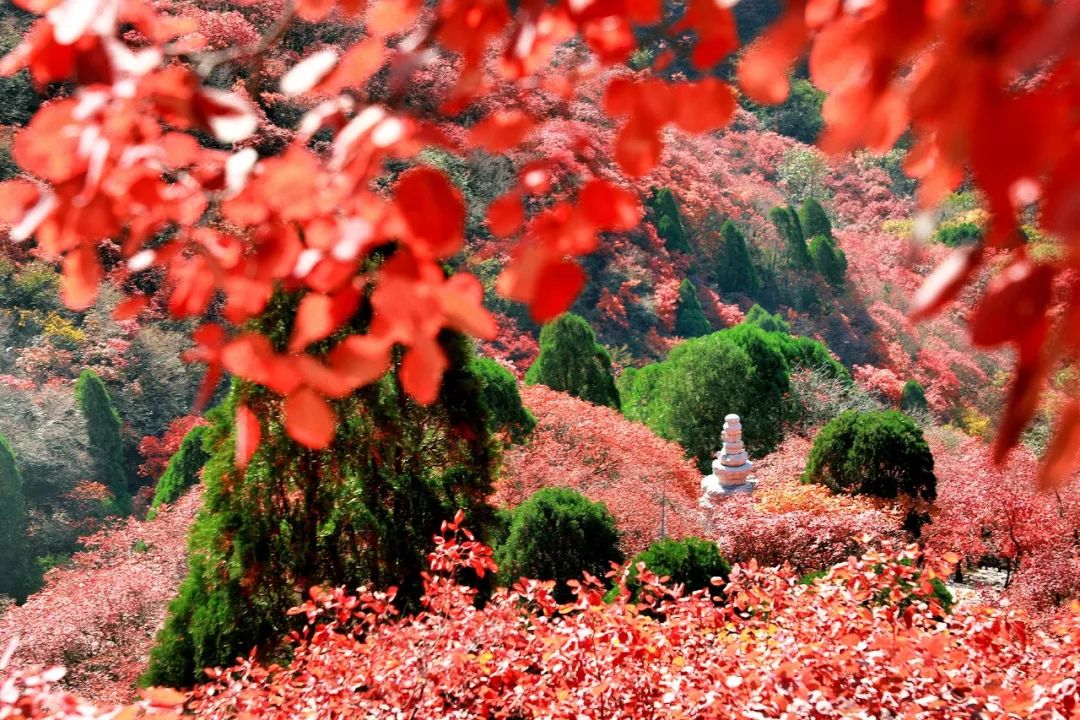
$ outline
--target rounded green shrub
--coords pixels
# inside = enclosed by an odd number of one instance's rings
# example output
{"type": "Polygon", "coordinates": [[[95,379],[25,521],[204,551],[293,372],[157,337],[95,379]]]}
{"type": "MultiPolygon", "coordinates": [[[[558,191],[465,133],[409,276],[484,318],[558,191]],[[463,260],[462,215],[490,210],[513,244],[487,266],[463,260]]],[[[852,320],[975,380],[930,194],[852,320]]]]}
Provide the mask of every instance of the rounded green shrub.
{"type": "Polygon", "coordinates": [[[560,602],[569,602],[573,597],[566,581],[580,579],[584,571],[601,578],[609,571],[611,563],[622,563],[623,555],[619,548],[619,533],[614,519],[604,504],[591,502],[575,490],[552,487],[539,490],[514,510],[506,540],[496,549],[496,559],[503,581],[510,584],[520,578],[556,581],[555,596],[560,602]]]}
{"type": "Polygon", "coordinates": [[[804,482],[820,483],[839,493],[862,494],[885,498],[895,498],[900,495],[931,501],[936,497],[936,481],[933,457],[918,425],[903,413],[893,410],[870,412],[850,410],[843,413],[823,427],[815,439],[803,477],[804,482]]]}
{"type": "Polygon", "coordinates": [[[914,380],[908,380],[903,387],[900,402],[900,406],[902,410],[908,413],[917,412],[922,412],[928,410],[929,406],[924,390],[920,383],[914,380]]]}
{"type": "Polygon", "coordinates": [[[540,354],[526,373],[526,382],[530,384],[542,384],[559,391],[565,392],[597,405],[620,408],[620,398],[611,369],[611,358],[606,349],[597,343],[595,332],[584,318],[572,313],[565,313],[544,326],[540,335],[540,354]]]}
{"type": "Polygon", "coordinates": [[[694,537],[679,539],[665,538],[652,543],[647,549],[633,558],[627,580],[627,587],[638,600],[641,587],[637,565],[642,562],[649,571],[661,577],[669,577],[668,585],[683,584],[687,594],[709,588],[711,597],[718,598],[723,597],[723,590],[732,567],[721,555],[716,543],[694,537]],[[717,585],[712,583],[712,578],[720,578],[724,583],[717,585]]]}
{"type": "Polygon", "coordinates": [[[523,442],[536,426],[536,419],[524,405],[521,398],[516,378],[504,367],[494,360],[484,357],[476,357],[470,363],[470,368],[482,384],[482,398],[489,410],[488,423],[488,431],[496,435],[503,434],[508,436],[513,443],[523,442]]]}

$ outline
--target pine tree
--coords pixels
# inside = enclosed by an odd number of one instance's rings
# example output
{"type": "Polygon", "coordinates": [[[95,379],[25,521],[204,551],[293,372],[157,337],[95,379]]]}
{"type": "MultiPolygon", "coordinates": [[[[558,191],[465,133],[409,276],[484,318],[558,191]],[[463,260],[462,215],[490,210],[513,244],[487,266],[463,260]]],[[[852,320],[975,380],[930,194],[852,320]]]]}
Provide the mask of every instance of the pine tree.
{"type": "Polygon", "coordinates": [[[746,314],[743,321],[744,323],[758,327],[767,332],[790,333],[790,325],[777,313],[772,315],[758,304],[754,304],[746,314]]]}
{"type": "Polygon", "coordinates": [[[810,244],[810,252],[816,268],[829,284],[838,289],[844,285],[847,265],[846,258],[841,250],[826,235],[815,235],[810,244]]]}
{"type": "Polygon", "coordinates": [[[115,406],[103,382],[97,374],[87,368],[80,375],[75,386],[76,396],[86,423],[90,452],[94,465],[95,479],[107,486],[113,494],[115,510],[122,515],[130,514],[131,508],[131,499],[124,467],[124,452],[121,431],[122,423],[115,406]]]}
{"type": "Polygon", "coordinates": [[[761,288],[759,276],[754,266],[744,237],[737,225],[728,220],[721,226],[722,246],[717,274],[718,283],[722,291],[741,293],[752,296],[758,293],[761,288]]]}
{"type": "Polygon", "coordinates": [[[681,337],[688,338],[697,337],[710,333],[712,329],[705,315],[695,287],[689,279],[684,279],[680,285],[678,303],[676,309],[675,334],[681,337]]]}
{"type": "Polygon", "coordinates": [[[831,223],[826,212],[820,202],[813,198],[807,198],[802,205],[800,212],[800,218],[804,236],[813,238],[818,235],[822,235],[831,240],[833,239],[831,223]]]}
{"type": "MultiPolygon", "coordinates": [[[[263,388],[237,380],[227,400],[210,413],[205,446],[212,454],[203,472],[204,506],[189,536],[189,569],[156,642],[143,683],[185,687],[200,679],[204,667],[227,665],[254,647],[265,657],[281,656],[280,638],[303,622],[286,614],[312,585],[398,587],[398,604],[407,611],[418,609],[427,553],[441,523],[463,509],[469,527],[488,541],[495,513],[487,503],[499,458],[498,448],[488,431],[488,414],[479,377],[469,368],[473,350],[466,337],[445,330],[438,339],[450,362],[436,403],[422,407],[405,394],[395,371],[334,404],[339,420],[335,442],[325,451],[309,451],[290,439],[283,428],[279,398],[263,388]],[[262,441],[245,470],[234,467],[236,435],[233,418],[241,401],[262,420],[262,441]]],[[[291,299],[278,297],[258,328],[283,348],[289,334],[281,317],[291,317],[291,299]]],[[[349,332],[362,332],[367,324],[359,319],[349,332]]]]}
{"type": "Polygon", "coordinates": [[[771,209],[770,218],[787,245],[788,255],[791,266],[797,269],[811,269],[813,265],[806,242],[798,215],[794,208],[778,206],[771,209]]]}
{"type": "Polygon", "coordinates": [[[489,431],[497,435],[505,433],[513,443],[522,443],[536,425],[536,418],[524,405],[519,392],[517,380],[511,372],[494,360],[484,357],[477,357],[470,363],[470,367],[480,380],[483,388],[483,398],[489,413],[489,431]]]}
{"type": "Polygon", "coordinates": [[[597,343],[595,333],[584,318],[572,313],[565,313],[543,327],[540,336],[540,355],[526,373],[526,382],[530,384],[542,384],[598,405],[603,405],[619,409],[621,405],[611,368],[611,358],[606,349],[597,343]]]}
{"type": "Polygon", "coordinates": [[[669,189],[663,188],[654,191],[651,205],[653,212],[658,234],[663,239],[668,250],[689,254],[691,250],[674,195],[669,189]]]}
{"type": "Polygon", "coordinates": [[[23,485],[13,450],[5,438],[0,434],[0,594],[14,598],[16,602],[22,603],[34,588],[35,580],[27,537],[28,517],[23,485]]]}

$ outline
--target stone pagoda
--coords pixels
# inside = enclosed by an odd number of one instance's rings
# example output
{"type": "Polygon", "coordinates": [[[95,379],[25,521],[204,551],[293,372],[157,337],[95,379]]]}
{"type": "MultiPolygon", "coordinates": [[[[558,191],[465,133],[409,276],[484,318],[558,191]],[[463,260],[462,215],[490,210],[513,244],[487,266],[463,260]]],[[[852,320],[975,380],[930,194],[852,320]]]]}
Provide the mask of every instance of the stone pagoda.
{"type": "Polygon", "coordinates": [[[712,464],[713,474],[702,478],[702,504],[708,504],[713,495],[723,496],[740,493],[751,493],[757,485],[757,480],[749,476],[752,466],[742,440],[742,428],[739,415],[730,414],[725,417],[723,429],[723,447],[717,454],[712,464]]]}

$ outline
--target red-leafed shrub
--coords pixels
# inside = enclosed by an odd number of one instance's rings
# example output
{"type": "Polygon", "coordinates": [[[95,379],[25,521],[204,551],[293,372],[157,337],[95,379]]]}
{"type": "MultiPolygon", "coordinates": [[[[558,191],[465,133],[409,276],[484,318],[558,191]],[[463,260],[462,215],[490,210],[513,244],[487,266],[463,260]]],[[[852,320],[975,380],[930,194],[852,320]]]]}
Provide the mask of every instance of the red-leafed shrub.
{"type": "Polygon", "coordinates": [[[139,468],[139,474],[154,481],[161,476],[167,466],[170,459],[179,449],[184,438],[193,427],[208,424],[205,419],[198,415],[187,415],[175,419],[169,426],[164,435],[160,438],[153,436],[146,436],[139,442],[139,451],[145,462],[139,468]]]}

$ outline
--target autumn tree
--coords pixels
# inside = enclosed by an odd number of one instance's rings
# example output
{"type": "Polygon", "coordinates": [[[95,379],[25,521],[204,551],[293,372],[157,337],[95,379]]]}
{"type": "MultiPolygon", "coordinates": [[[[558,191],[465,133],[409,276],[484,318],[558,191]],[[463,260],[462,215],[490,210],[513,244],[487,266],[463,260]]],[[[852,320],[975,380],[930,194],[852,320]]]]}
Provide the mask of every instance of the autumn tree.
{"type": "Polygon", "coordinates": [[[28,516],[22,481],[13,450],[5,438],[0,434],[0,569],[0,595],[6,595],[21,603],[33,589],[34,579],[32,568],[33,558],[27,536],[28,516]]]}
{"type": "Polygon", "coordinates": [[[726,220],[721,228],[721,248],[717,261],[715,272],[720,289],[725,292],[741,293],[752,296],[759,292],[761,287],[757,270],[754,266],[742,231],[730,220],[726,220]]]}
{"type": "Polygon", "coordinates": [[[91,455],[94,463],[94,477],[112,491],[115,509],[122,515],[129,514],[131,507],[131,498],[124,469],[124,452],[120,417],[104,384],[97,374],[90,370],[84,370],[80,375],[75,386],[76,397],[85,420],[91,455]]]}
{"type": "Polygon", "coordinates": [[[676,307],[675,334],[681,337],[690,338],[708,334],[712,329],[706,317],[695,287],[689,279],[685,279],[680,283],[678,303],[676,307]]]}
{"type": "Polygon", "coordinates": [[[934,459],[919,427],[908,417],[899,411],[860,412],[852,410],[843,413],[829,423],[817,434],[803,475],[804,481],[824,484],[835,492],[862,494],[885,498],[895,498],[900,495],[923,500],[934,500],[937,482],[934,472],[934,459]]]}
{"type": "Polygon", "coordinates": [[[170,458],[165,471],[158,480],[150,508],[149,520],[153,518],[161,504],[173,504],[189,487],[199,482],[199,475],[210,456],[203,447],[203,441],[207,430],[205,425],[196,425],[184,437],[177,452],[170,458]]]}
{"type": "Polygon", "coordinates": [[[604,405],[619,409],[620,401],[612,372],[611,359],[607,350],[597,342],[595,332],[583,318],[572,313],[565,313],[543,327],[540,337],[540,354],[526,373],[525,379],[528,384],[542,384],[599,405],[604,405]]]}
{"type": "Polygon", "coordinates": [[[809,269],[813,267],[813,262],[808,249],[802,225],[797,211],[792,206],[776,206],[770,212],[769,217],[786,245],[790,265],[797,269],[809,269]]]}
{"type": "Polygon", "coordinates": [[[514,444],[523,442],[536,426],[536,418],[523,404],[516,379],[506,368],[490,358],[476,357],[470,363],[470,368],[481,382],[483,399],[488,409],[489,431],[495,435],[506,434],[514,444]]]}
{"type": "MultiPolygon", "coordinates": [[[[221,665],[255,647],[272,656],[289,625],[287,610],[300,602],[303,589],[319,584],[354,586],[363,583],[399,587],[399,603],[415,609],[421,590],[418,573],[423,566],[427,544],[444,519],[463,509],[486,538],[494,515],[488,503],[499,452],[489,433],[489,413],[480,377],[472,369],[472,349],[467,338],[448,332],[439,335],[439,348],[450,360],[435,402],[424,406],[407,397],[400,380],[408,365],[397,353],[395,371],[334,403],[340,424],[307,401],[281,405],[271,394],[239,380],[227,400],[208,414],[212,422],[203,444],[212,453],[203,473],[206,504],[190,534],[190,567],[155,646],[145,678],[149,684],[188,685],[200,679],[202,668],[221,665]],[[292,439],[285,428],[301,413],[311,428],[328,427],[337,441],[325,449],[313,450],[292,439]]],[[[284,323],[294,299],[281,297],[256,328],[284,345],[289,335],[284,323]]]]}
{"type": "Polygon", "coordinates": [[[654,190],[650,204],[657,232],[664,241],[665,245],[669,251],[679,252],[689,254],[691,249],[674,194],[669,188],[659,188],[654,190]]]}
{"type": "Polygon", "coordinates": [[[496,561],[508,585],[523,577],[557,582],[553,595],[563,603],[573,598],[566,581],[579,579],[585,571],[597,577],[604,577],[612,562],[619,563],[624,559],[619,548],[619,534],[614,519],[603,504],[592,502],[575,490],[554,487],[540,490],[514,509],[507,539],[496,549],[496,561]]]}

